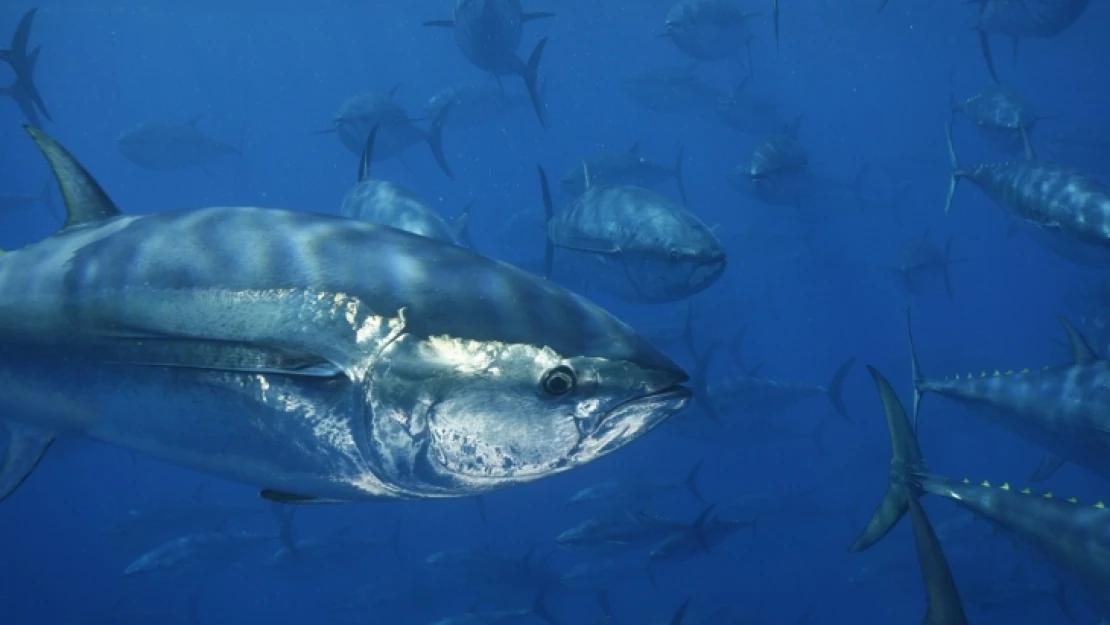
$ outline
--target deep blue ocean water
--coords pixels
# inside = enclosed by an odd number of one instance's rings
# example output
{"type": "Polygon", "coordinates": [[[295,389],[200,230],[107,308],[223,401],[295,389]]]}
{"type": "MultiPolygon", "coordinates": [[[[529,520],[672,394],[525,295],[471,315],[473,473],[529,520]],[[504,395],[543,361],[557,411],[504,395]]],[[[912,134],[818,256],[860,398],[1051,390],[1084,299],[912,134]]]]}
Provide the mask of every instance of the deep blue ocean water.
{"type": "MultiPolygon", "coordinates": [[[[187,500],[201,483],[205,501],[262,507],[254,490],[86,441],[61,439],[0,513],[0,624],[191,622],[186,606],[199,588],[202,623],[337,623],[328,608],[368,583],[392,584],[385,593],[400,596],[429,553],[475,545],[518,560],[534,547],[535,560],[563,572],[585,557],[557,550],[552,538],[584,518],[564,504],[574,491],[603,480],[637,476],[678,481],[701,460],[701,493],[721,505],[744,495],[806,493],[814,504],[795,524],[760,524],[691,559],[658,567],[655,586],[635,575],[610,593],[617,623],[666,622],[683,600],[692,600],[686,623],[791,623],[814,603],[813,623],[919,623],[924,604],[908,523],[866,555],[846,552],[885,487],[889,446],[878,400],[861,364],[879,367],[908,400],[910,375],[904,311],[911,302],[919,357],[930,374],[1038,367],[1068,359],[1056,312],[1078,319],[1091,312],[1077,295],[1099,289],[1100,272],[1059,259],[1025,236],[1009,237],[1003,215],[982,193],[961,182],[950,216],[942,213],[949,171],[944,135],[951,93],[964,98],[990,84],[973,31],[975,8],[957,1],[893,0],[881,16],[867,0],[783,1],[781,47],[776,54],[767,1],[740,3],[760,15],[752,20],[752,88],[773,96],[787,115],[805,114],[801,135],[814,171],[848,182],[868,163],[867,195],[886,198],[908,184],[899,225],[887,209],[839,202],[817,207],[811,250],[800,244],[795,209],[763,206],[730,186],[726,173],[747,159],[756,139],[725,127],[710,110],[657,114],[638,107],[619,87],[621,77],[653,66],[693,64],[659,34],[672,0],[526,0],[525,9],[558,14],[526,25],[522,54],[542,36],[551,37],[539,72],[546,81],[546,132],[526,107],[478,129],[447,129],[444,148],[458,180],[447,180],[423,146],[375,166],[375,175],[406,184],[449,218],[475,198],[470,227],[478,251],[520,261],[544,254],[537,164],[559,177],[587,155],[640,143],[643,155],[665,164],[684,146],[688,208],[715,229],[729,254],[728,269],[716,284],[693,298],[696,342],[726,341],[749,323],[743,353],[769,376],[822,385],[845,358],[857,358],[843,395],[856,422],[844,423],[821,396],[791,407],[786,419],[807,431],[824,422],[820,447],[809,440],[756,439],[711,425],[694,437],[667,426],[588,467],[486,496],[488,523],[481,522],[472,499],[304,507],[296,513],[298,538],[344,529],[369,538],[399,530],[399,557],[384,547],[360,562],[281,572],[265,565],[277,541],[215,570],[154,584],[121,575],[137,551],[113,546],[104,532],[134,509],[187,500]],[[963,262],[952,266],[953,301],[938,289],[910,298],[889,273],[900,243],[927,230],[935,242],[952,237],[963,262]],[[536,231],[531,240],[500,234],[510,215],[535,210],[536,231]]],[[[449,0],[162,2],[42,1],[31,40],[44,45],[36,79],[55,121],[45,127],[83,161],[125,213],[139,214],[211,205],[257,205],[333,214],[354,180],[358,161],[332,136],[320,135],[344,99],[360,91],[398,88],[397,97],[417,118],[427,97],[455,81],[488,79],[461,56],[449,34],[420,24],[451,15],[449,0]],[[115,143],[121,132],[140,122],[198,117],[205,133],[243,146],[243,157],[166,175],[144,170],[123,158],[115,143]]],[[[1042,116],[1032,140],[1107,127],[1110,4],[1095,0],[1078,22],[1055,39],[1023,41],[1015,63],[1003,38],[993,38],[999,73],[1034,102],[1042,116]]],[[[1039,461],[1040,450],[945,399],[925,398],[920,436],[931,465],[948,475],[1022,483],[1039,461]]],[[[1051,568],[978,525],[979,538],[952,543],[948,553],[973,623],[1067,623],[1053,597],[973,609],[973,596],[1014,586],[1013,575],[1053,585],[1051,568]]],[[[454,614],[531,605],[530,589],[474,600],[469,594],[429,588],[411,606],[366,606],[359,623],[423,623],[454,614]]],[[[9,98],[0,98],[0,195],[35,194],[49,173],[9,98]]],[[[20,247],[52,234],[60,225],[58,213],[35,205],[0,215],[0,250],[20,247]]],[[[590,297],[635,326],[680,331],[687,304],[631,305],[592,291],[590,297]]],[[[560,624],[601,622],[593,591],[551,590],[548,607],[560,624]]],[[[1068,465],[1046,487],[1087,501],[1108,496],[1105,481],[1068,465]]],[[[1003,157],[961,119],[954,124],[961,159],[970,163],[1003,157]]],[[[694,66],[699,78],[725,91],[749,73],[732,58],[694,66]]],[[[680,491],[652,506],[652,511],[690,522],[704,506],[680,491]]],[[[0,7],[0,43],[32,4],[7,0],[0,7]]],[[[947,502],[926,502],[935,526],[970,518],[947,502]]],[[[695,363],[678,344],[667,344],[673,356],[691,370],[695,363]]],[[[1094,618],[1078,598],[1070,602],[1079,623],[1094,618]]],[[[272,532],[277,525],[264,512],[253,527],[272,532]]],[[[724,356],[714,359],[715,371],[732,367],[724,356]]],[[[662,184],[660,192],[677,199],[674,184],[662,184]]],[[[6,66],[0,66],[0,85],[12,80],[6,66]]]]}

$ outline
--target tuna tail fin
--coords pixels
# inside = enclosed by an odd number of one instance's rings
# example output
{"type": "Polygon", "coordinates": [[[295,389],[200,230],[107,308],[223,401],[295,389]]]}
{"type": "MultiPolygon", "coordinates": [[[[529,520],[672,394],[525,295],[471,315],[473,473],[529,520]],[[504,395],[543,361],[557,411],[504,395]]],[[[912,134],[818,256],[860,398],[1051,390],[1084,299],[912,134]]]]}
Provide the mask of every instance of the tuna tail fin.
{"type": "Polygon", "coordinates": [[[544,103],[541,99],[538,86],[538,74],[539,66],[544,49],[548,41],[547,36],[538,42],[523,68],[521,75],[524,81],[533,108],[542,127],[546,129],[546,122],[544,116],[544,103]]]}
{"type": "Polygon", "coordinates": [[[707,503],[700,491],[698,483],[698,478],[703,462],[699,461],[694,466],[688,474],[684,482],[685,487],[690,494],[702,504],[706,504],[707,503]]]}
{"type": "Polygon", "coordinates": [[[988,34],[984,29],[976,27],[976,29],[978,35],[981,52],[992,80],[996,84],[1000,83],[996,70],[988,34]]]}
{"type": "Polygon", "coordinates": [[[804,118],[804,113],[798,115],[789,125],[786,131],[786,134],[792,137],[797,138],[799,134],[801,124],[804,118]]]}
{"type": "Polygon", "coordinates": [[[67,216],[63,228],[99,221],[121,215],[120,211],[89,172],[58,142],[41,130],[25,125],[24,129],[29,133],[49,163],[63,195],[67,216]]]}
{"type": "Polygon", "coordinates": [[[871,547],[887,535],[909,510],[911,499],[916,500],[919,496],[919,488],[912,482],[914,474],[925,469],[918,445],[916,435],[894,390],[882,374],[872,367],[868,366],[879,392],[882,401],[893,448],[891,464],[890,480],[886,494],[863,531],[851,547],[851,552],[861,552],[871,547]]]}
{"type": "Polygon", "coordinates": [[[688,201],[684,178],[684,153],[685,149],[683,145],[679,149],[676,156],[675,173],[676,183],[684,206],[688,206],[688,201]]]}
{"type": "Polygon", "coordinates": [[[843,388],[844,382],[854,363],[855,356],[846,360],[836,371],[830,380],[826,392],[829,399],[837,413],[848,423],[852,423],[852,419],[843,400],[843,388]]]}
{"type": "MultiPolygon", "coordinates": [[[[545,229],[553,218],[554,212],[549,183],[546,173],[542,166],[537,167],[539,175],[545,214],[545,229]]],[[[544,264],[544,277],[549,280],[552,279],[554,255],[554,247],[549,230],[546,238],[546,242],[544,264]]]]}
{"type": "Polygon", "coordinates": [[[440,168],[451,180],[456,180],[448,164],[444,153],[443,144],[443,130],[448,116],[453,108],[454,102],[450,101],[437,113],[431,124],[427,139],[428,145],[437,164],[440,168]]]}
{"type": "Polygon", "coordinates": [[[776,55],[778,55],[780,51],[780,9],[778,0],[773,0],[772,7],[772,17],[774,37],[776,45],[776,55]]]}
{"type": "Polygon", "coordinates": [[[559,625],[552,616],[547,606],[546,598],[547,594],[547,588],[545,584],[538,590],[533,602],[531,610],[534,615],[550,625],[559,625]]]}
{"type": "Polygon", "coordinates": [[[711,546],[708,541],[708,537],[706,533],[708,520],[715,507],[715,504],[711,504],[704,509],[695,520],[690,529],[694,536],[700,548],[707,553],[711,553],[711,546]]]}
{"type": "Polygon", "coordinates": [[[720,425],[721,421],[720,416],[708,395],[708,369],[715,351],[722,345],[714,340],[705,350],[697,361],[692,378],[695,401],[702,410],[711,420],[720,425]]]}
{"type": "Polygon", "coordinates": [[[682,625],[685,615],[690,603],[689,599],[682,603],[670,620],[668,625],[682,625]]]}
{"type": "Polygon", "coordinates": [[[952,126],[951,121],[946,123],[946,136],[951,168],[950,181],[946,199],[945,210],[945,214],[949,214],[959,178],[963,175],[961,171],[954,145],[952,134],[952,126]]]}
{"type": "Polygon", "coordinates": [[[612,608],[611,602],[608,591],[604,589],[598,591],[595,595],[598,605],[601,610],[604,617],[611,620],[615,620],[615,614],[612,608]]]}
{"type": "Polygon", "coordinates": [[[1088,365],[1098,361],[1098,356],[1077,328],[1066,318],[1062,315],[1057,315],[1068,337],[1069,346],[1071,347],[1074,365],[1088,365]]]}
{"type": "Polygon", "coordinates": [[[920,388],[923,377],[920,370],[920,366],[916,351],[915,344],[912,332],[911,313],[909,308],[907,308],[906,318],[907,328],[907,332],[911,361],[911,380],[913,391],[912,414],[912,422],[914,431],[917,432],[919,407],[921,402],[922,394],[920,388]]]}
{"type": "Polygon", "coordinates": [[[380,124],[375,124],[369,132],[360,157],[357,179],[358,183],[364,182],[370,178],[373,155],[373,151],[380,124]]]}
{"type": "Polygon", "coordinates": [[[488,517],[486,503],[484,498],[481,494],[474,498],[476,508],[479,518],[483,524],[488,524],[488,517]]]}
{"type": "Polygon", "coordinates": [[[204,617],[203,602],[203,598],[206,587],[206,580],[202,579],[198,584],[197,588],[191,593],[186,607],[186,611],[190,625],[203,625],[205,621],[204,617]]]}
{"type": "Polygon", "coordinates": [[[882,13],[888,3],[889,0],[880,0],[880,2],[877,8],[877,13],[882,13]]]}
{"type": "Polygon", "coordinates": [[[15,492],[37,466],[54,440],[54,435],[48,432],[13,423],[2,426],[7,431],[7,444],[0,470],[0,502],[15,492]]]}

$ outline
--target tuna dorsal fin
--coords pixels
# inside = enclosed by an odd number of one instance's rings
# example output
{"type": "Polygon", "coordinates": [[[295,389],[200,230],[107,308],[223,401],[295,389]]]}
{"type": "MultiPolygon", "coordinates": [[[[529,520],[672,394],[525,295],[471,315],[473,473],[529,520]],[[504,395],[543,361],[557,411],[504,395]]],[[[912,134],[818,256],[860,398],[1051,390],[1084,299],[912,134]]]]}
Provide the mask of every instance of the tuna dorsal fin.
{"type": "Polygon", "coordinates": [[[590,174],[589,169],[588,163],[583,159],[582,163],[584,186],[584,190],[590,188],[591,184],[590,174]]]}
{"type": "Polygon", "coordinates": [[[47,160],[62,192],[66,209],[66,220],[62,229],[112,218],[121,215],[120,211],[84,166],[59,143],[40,129],[25,124],[25,129],[31,136],[47,160]]]}
{"type": "Polygon", "coordinates": [[[640,140],[636,140],[629,149],[628,152],[632,154],[639,154],[640,146],[640,140]]]}
{"type": "Polygon", "coordinates": [[[0,502],[12,494],[33,471],[54,439],[53,435],[47,432],[16,424],[8,424],[6,428],[8,436],[7,447],[0,465],[0,502]]]}
{"type": "Polygon", "coordinates": [[[380,124],[376,124],[370,131],[367,137],[360,159],[358,178],[358,182],[362,182],[369,179],[374,145],[380,124]]]}
{"type": "Polygon", "coordinates": [[[1079,365],[1087,365],[1093,363],[1098,360],[1097,356],[1079,331],[1064,316],[1060,315],[1058,317],[1068,337],[1069,342],[1072,349],[1074,364],[1079,365]]]}

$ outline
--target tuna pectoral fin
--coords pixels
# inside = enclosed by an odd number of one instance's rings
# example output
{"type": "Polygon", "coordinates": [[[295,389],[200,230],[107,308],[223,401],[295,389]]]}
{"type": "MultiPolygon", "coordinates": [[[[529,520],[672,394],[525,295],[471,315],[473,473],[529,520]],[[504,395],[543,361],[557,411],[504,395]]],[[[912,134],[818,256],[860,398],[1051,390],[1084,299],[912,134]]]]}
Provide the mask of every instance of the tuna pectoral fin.
{"type": "Polygon", "coordinates": [[[30,126],[24,126],[47,160],[62,192],[67,214],[65,228],[115,217],[121,214],[119,210],[93,177],[63,146],[41,130],[30,126]]]}
{"type": "Polygon", "coordinates": [[[913,390],[912,417],[912,426],[915,433],[917,431],[918,423],[918,414],[922,396],[921,386],[923,381],[912,332],[911,313],[909,307],[906,314],[907,333],[911,359],[911,382],[913,390]]]}
{"type": "Polygon", "coordinates": [[[1046,452],[1043,456],[1041,462],[1033,474],[1029,477],[1029,481],[1035,482],[1044,480],[1049,478],[1065,464],[1065,459],[1046,452]]]}
{"type": "Polygon", "coordinates": [[[909,509],[909,498],[907,489],[903,485],[891,483],[883,499],[873,514],[864,530],[849,549],[853,553],[865,551],[878,542],[899,522],[909,509]]]}
{"type": "Polygon", "coordinates": [[[376,137],[381,124],[375,124],[370,130],[367,136],[360,158],[358,173],[356,182],[360,183],[370,179],[374,147],[376,141],[376,137]]]}
{"type": "Polygon", "coordinates": [[[947,193],[945,207],[945,214],[949,214],[956,189],[958,181],[963,174],[962,174],[955,149],[952,133],[952,125],[950,121],[946,124],[946,137],[952,171],[951,171],[949,187],[947,193]]]}
{"type": "Polygon", "coordinates": [[[294,494],[270,489],[263,489],[259,494],[262,499],[279,503],[290,504],[314,504],[337,503],[347,503],[342,500],[319,498],[294,494]]]}
{"type": "Polygon", "coordinates": [[[546,122],[544,116],[544,103],[541,99],[538,84],[538,74],[539,66],[548,38],[545,37],[538,42],[522,69],[521,75],[524,81],[531,103],[542,128],[546,128],[546,122]]]}
{"type": "Polygon", "coordinates": [[[444,153],[443,144],[443,130],[448,116],[453,108],[454,102],[452,101],[442,108],[433,120],[430,129],[427,140],[429,147],[436,162],[443,172],[453,181],[455,178],[448,164],[444,153]]]}
{"type": "Polygon", "coordinates": [[[939,540],[919,501],[915,498],[908,501],[916,547],[925,587],[926,603],[926,614],[923,625],[967,625],[967,620],[955,581],[939,540]]]}
{"type": "Polygon", "coordinates": [[[25,480],[38,464],[54,439],[53,434],[18,424],[7,424],[5,428],[7,433],[7,445],[0,471],[0,502],[12,494],[25,480]]]}
{"type": "Polygon", "coordinates": [[[852,419],[843,400],[843,388],[844,382],[856,358],[852,357],[845,361],[836,371],[830,381],[827,388],[827,394],[836,411],[846,421],[851,423],[852,419]]]}
{"type": "Polygon", "coordinates": [[[122,338],[104,347],[104,361],[115,364],[261,373],[280,373],[286,375],[332,378],[344,374],[341,367],[315,354],[280,347],[186,338],[144,336],[122,338]]]}
{"type": "Polygon", "coordinates": [[[1079,365],[1089,365],[1095,363],[1098,359],[1097,355],[1082,335],[1071,322],[1061,315],[1057,315],[1068,337],[1069,344],[1072,350],[1074,364],[1079,365]]]}

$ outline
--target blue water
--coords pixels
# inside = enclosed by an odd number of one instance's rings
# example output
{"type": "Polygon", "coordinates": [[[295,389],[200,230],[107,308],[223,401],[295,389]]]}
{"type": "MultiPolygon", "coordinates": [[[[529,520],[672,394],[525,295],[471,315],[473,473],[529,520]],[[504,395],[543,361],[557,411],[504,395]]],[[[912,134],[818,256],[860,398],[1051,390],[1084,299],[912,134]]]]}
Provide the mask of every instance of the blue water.
{"type": "MultiPolygon", "coordinates": [[[[787,208],[761,206],[731,187],[725,174],[746,160],[756,139],[727,129],[712,112],[661,114],[640,109],[618,87],[621,76],[658,65],[691,63],[667,41],[656,38],[672,0],[527,0],[525,10],[554,10],[558,17],[526,25],[523,54],[542,36],[551,37],[543,61],[549,130],[543,130],[527,107],[485,127],[446,131],[445,148],[458,181],[444,178],[425,147],[415,146],[404,158],[375,164],[375,175],[409,186],[447,217],[476,197],[470,226],[478,249],[491,256],[524,259],[543,255],[541,231],[530,241],[497,236],[499,226],[520,210],[542,211],[535,166],[560,176],[587,155],[641,141],[643,154],[665,164],[685,145],[689,209],[717,230],[729,253],[728,271],[713,287],[694,297],[697,341],[729,340],[742,324],[750,324],[744,355],[770,376],[822,385],[846,357],[877,366],[909,397],[909,361],[903,315],[910,299],[887,270],[902,240],[928,230],[935,242],[954,235],[959,255],[971,259],[953,267],[954,302],[938,291],[912,298],[916,339],[924,369],[933,374],[1042,366],[1067,360],[1055,313],[1087,314],[1074,295],[1097,289],[1099,273],[1058,258],[1024,237],[1008,238],[1002,213],[971,185],[961,184],[951,216],[942,214],[949,169],[943,134],[951,92],[963,98],[989,85],[972,29],[975,7],[961,3],[894,0],[880,17],[869,0],[783,2],[781,51],[775,52],[767,3],[752,3],[754,89],[774,96],[788,116],[805,113],[801,136],[815,170],[846,182],[869,163],[868,194],[886,198],[908,184],[902,227],[884,210],[837,204],[819,218],[814,252],[741,235],[744,225],[797,228],[787,208]]],[[[715,611],[789,624],[815,601],[814,623],[916,623],[925,608],[908,525],[864,555],[846,551],[885,486],[889,445],[874,387],[858,364],[844,390],[855,424],[843,423],[821,397],[801,402],[787,417],[807,430],[826,420],[822,450],[810,442],[753,441],[727,429],[693,440],[665,428],[585,468],[487,496],[488,524],[481,523],[471,499],[310,507],[297,512],[296,534],[305,538],[345,527],[367,537],[387,535],[400,525],[400,559],[384,548],[359,565],[281,575],[265,567],[266,549],[211,575],[140,585],[120,574],[137,553],[110,546],[103,532],[133,509],[168,500],[184,501],[204,481],[204,498],[225,503],[257,504],[257,492],[86,441],[60,440],[0,515],[0,624],[152,623],[156,612],[190,622],[184,607],[200,584],[203,623],[328,623],[327,607],[369,582],[394,582],[398,592],[430,553],[475,544],[518,559],[533,547],[558,571],[583,558],[556,550],[552,537],[583,519],[563,504],[577,489],[617,476],[680,480],[697,460],[704,461],[701,490],[712,503],[750,494],[803,493],[843,513],[785,527],[739,533],[711,552],[658,570],[658,588],[636,576],[610,594],[618,623],[667,622],[678,604],[691,599],[687,623],[716,623],[715,611]]],[[[355,177],[357,161],[333,136],[319,135],[347,96],[393,88],[414,117],[427,97],[453,82],[485,78],[458,53],[450,34],[420,23],[451,15],[448,0],[165,2],[71,0],[40,3],[31,42],[44,44],[36,79],[56,121],[45,127],[83,161],[124,212],[136,214],[210,205],[259,205],[333,214],[355,177]],[[169,175],[146,171],[125,160],[114,145],[120,132],[142,121],[187,119],[202,114],[205,133],[245,147],[242,170],[233,158],[169,175]]],[[[1076,24],[1054,40],[1024,40],[1015,65],[1002,38],[993,39],[1000,73],[1046,115],[1035,136],[1106,126],[1110,4],[1096,1],[1076,24]]],[[[1022,482],[1041,458],[1036,448],[942,399],[925,399],[921,439],[932,466],[948,475],[1022,482]]],[[[1000,586],[999,569],[1051,583],[1049,568],[978,527],[985,538],[961,542],[949,555],[960,587],[1000,586]]],[[[9,99],[0,99],[0,195],[36,193],[49,172],[9,99]]],[[[415,610],[367,610],[361,623],[422,623],[465,611],[476,603],[467,593],[427,592],[415,610]]],[[[0,249],[19,247],[50,235],[61,223],[48,209],[35,206],[0,216],[0,249]]],[[[1049,598],[988,611],[968,608],[972,623],[1066,623],[1055,602],[1049,598]]],[[[591,297],[632,324],[680,327],[686,304],[634,306],[591,292],[591,297]]],[[[549,597],[550,609],[560,624],[600,622],[593,593],[558,590],[549,597]]],[[[1048,483],[1056,492],[1105,499],[1106,483],[1068,466],[1048,483]]],[[[955,124],[960,157],[967,162],[1003,158],[962,119],[955,124]]],[[[729,89],[747,73],[736,59],[700,64],[694,72],[720,89],[729,89]]],[[[654,505],[651,511],[691,521],[703,507],[682,493],[654,505]]],[[[32,5],[7,0],[0,7],[0,42],[32,5]]],[[[481,601],[482,610],[528,606],[531,591],[481,601]]],[[[942,502],[926,502],[935,526],[968,515],[942,502]]],[[[695,364],[677,345],[671,354],[689,369],[695,364]]],[[[1070,602],[1080,620],[1090,616],[1077,598],[1070,602]]],[[[273,531],[272,519],[262,516],[258,528],[273,531]]],[[[677,199],[673,183],[659,189],[677,199]]]]}

